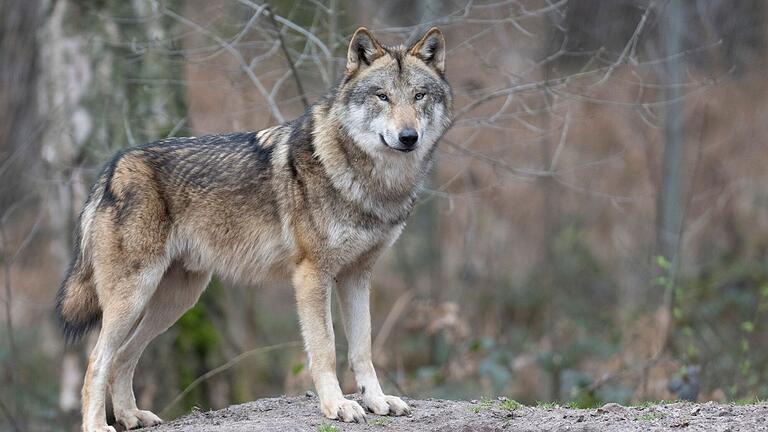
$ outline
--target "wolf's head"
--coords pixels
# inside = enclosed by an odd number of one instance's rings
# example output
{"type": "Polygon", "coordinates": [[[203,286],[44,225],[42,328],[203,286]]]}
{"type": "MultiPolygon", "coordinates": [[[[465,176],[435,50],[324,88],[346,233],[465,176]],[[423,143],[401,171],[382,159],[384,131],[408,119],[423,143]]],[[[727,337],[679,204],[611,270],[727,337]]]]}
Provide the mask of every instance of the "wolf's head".
{"type": "Polygon", "coordinates": [[[435,144],[451,123],[452,113],[452,92],[445,78],[445,40],[440,30],[433,27],[425,33],[421,39],[409,46],[386,47],[380,44],[366,28],[359,28],[354,34],[349,44],[345,76],[341,84],[335,105],[343,127],[348,135],[368,154],[374,157],[412,157],[419,159],[431,153],[435,144]]]}

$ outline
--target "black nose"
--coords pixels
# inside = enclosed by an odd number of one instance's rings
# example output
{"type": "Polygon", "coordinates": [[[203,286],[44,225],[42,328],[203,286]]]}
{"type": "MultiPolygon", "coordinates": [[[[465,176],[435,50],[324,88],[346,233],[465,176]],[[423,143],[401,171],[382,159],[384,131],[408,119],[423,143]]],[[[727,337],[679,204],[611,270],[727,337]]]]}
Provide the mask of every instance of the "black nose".
{"type": "Polygon", "coordinates": [[[400,132],[398,137],[400,142],[406,147],[410,148],[414,146],[418,140],[418,134],[416,130],[411,128],[407,128],[400,132]]]}

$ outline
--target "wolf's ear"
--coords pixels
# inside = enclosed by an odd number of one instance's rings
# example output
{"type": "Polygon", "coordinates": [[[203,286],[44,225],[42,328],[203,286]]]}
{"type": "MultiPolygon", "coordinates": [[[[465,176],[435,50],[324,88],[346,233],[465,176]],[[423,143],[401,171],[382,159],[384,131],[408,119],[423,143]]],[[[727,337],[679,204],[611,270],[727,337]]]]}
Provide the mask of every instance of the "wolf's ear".
{"type": "Polygon", "coordinates": [[[409,48],[409,54],[416,56],[435,69],[442,75],[445,70],[445,40],[442,32],[436,27],[432,27],[427,31],[423,37],[409,48]]]}
{"type": "Polygon", "coordinates": [[[346,72],[350,75],[363,68],[368,66],[375,60],[385,54],[384,49],[368,30],[364,27],[359,27],[352,37],[348,48],[346,72]]]}

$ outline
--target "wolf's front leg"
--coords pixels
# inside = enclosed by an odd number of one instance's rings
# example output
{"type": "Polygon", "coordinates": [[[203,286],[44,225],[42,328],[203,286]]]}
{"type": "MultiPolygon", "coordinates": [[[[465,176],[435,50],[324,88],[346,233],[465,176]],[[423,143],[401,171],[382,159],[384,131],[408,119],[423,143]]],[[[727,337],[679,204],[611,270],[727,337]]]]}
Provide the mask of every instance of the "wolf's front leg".
{"type": "Polygon", "coordinates": [[[347,422],[365,422],[365,412],[357,402],[345,399],[339,385],[336,373],[335,344],[330,302],[333,278],[321,271],[311,262],[305,260],[296,269],[293,280],[296,291],[297,305],[302,334],[309,356],[310,370],[320,401],[321,408],[325,416],[331,419],[337,419],[347,422]]]}
{"type": "Polygon", "coordinates": [[[381,388],[372,362],[371,347],[371,328],[369,298],[370,284],[370,270],[357,270],[350,274],[345,275],[339,279],[338,289],[343,319],[349,347],[349,361],[363,399],[363,403],[367,409],[376,414],[383,415],[391,414],[397,416],[410,414],[410,407],[398,397],[385,395],[381,388]]]}

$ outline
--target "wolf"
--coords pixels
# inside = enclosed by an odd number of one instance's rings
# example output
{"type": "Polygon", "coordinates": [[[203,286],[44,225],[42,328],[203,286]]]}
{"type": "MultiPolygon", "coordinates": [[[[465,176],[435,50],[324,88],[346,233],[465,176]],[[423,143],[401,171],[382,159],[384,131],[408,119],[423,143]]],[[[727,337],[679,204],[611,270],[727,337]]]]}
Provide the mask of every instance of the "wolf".
{"type": "Polygon", "coordinates": [[[159,416],[137,407],[132,387],[134,371],[143,349],[197,302],[213,273],[245,284],[274,279],[291,281],[295,291],[299,322],[321,411],[327,418],[350,422],[366,421],[366,410],[379,415],[409,415],[410,407],[397,396],[384,395],[372,363],[369,295],[372,267],[379,256],[399,237],[431,166],[437,143],[452,123],[453,94],[445,75],[446,43],[440,29],[432,28],[411,45],[383,46],[365,27],[360,27],[349,41],[345,72],[335,88],[295,120],[260,131],[162,140],[120,151],[106,164],[91,190],[79,218],[73,262],[57,296],[57,313],[67,340],[76,339],[100,322],[100,334],[89,358],[82,391],[82,431],[115,431],[106,421],[105,400],[109,390],[116,421],[128,429],[160,424],[159,416]],[[336,290],[349,347],[349,362],[362,398],[362,405],[343,396],[336,374],[335,342],[331,314],[331,291],[336,290]]]}

